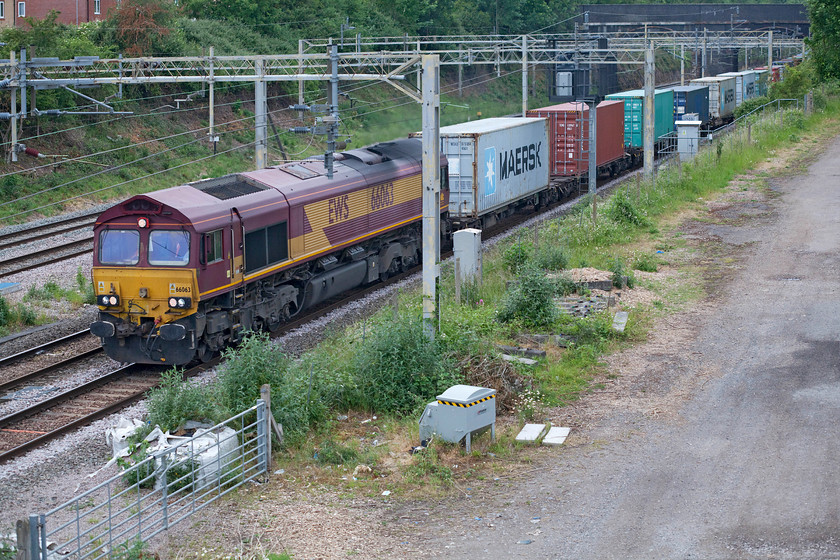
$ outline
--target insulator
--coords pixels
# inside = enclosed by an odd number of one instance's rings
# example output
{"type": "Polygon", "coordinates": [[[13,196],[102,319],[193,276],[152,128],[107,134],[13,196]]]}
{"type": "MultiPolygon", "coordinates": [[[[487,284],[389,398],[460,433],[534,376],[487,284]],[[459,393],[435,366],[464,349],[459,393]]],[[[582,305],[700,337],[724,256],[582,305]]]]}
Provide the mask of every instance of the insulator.
{"type": "Polygon", "coordinates": [[[32,157],[46,157],[35,149],[33,148],[28,147],[23,150],[23,153],[32,157]]]}
{"type": "Polygon", "coordinates": [[[312,130],[308,127],[293,127],[288,130],[296,134],[305,134],[310,132],[312,130]]]}
{"type": "Polygon", "coordinates": [[[293,111],[309,111],[310,107],[304,104],[297,104],[289,106],[289,109],[293,111]]]}

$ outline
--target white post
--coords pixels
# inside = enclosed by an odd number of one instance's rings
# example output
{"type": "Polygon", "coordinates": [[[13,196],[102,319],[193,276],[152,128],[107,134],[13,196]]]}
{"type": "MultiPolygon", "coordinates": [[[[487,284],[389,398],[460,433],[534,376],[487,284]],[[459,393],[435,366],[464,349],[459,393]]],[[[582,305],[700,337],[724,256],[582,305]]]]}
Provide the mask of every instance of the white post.
{"type": "Polygon", "coordinates": [[[422,247],[423,259],[422,273],[423,283],[423,319],[424,331],[429,340],[434,340],[437,310],[437,283],[439,278],[440,244],[440,62],[439,55],[422,55],[423,76],[422,83],[422,175],[423,201],[422,247]]]}
{"type": "Polygon", "coordinates": [[[208,131],[209,141],[215,145],[216,141],[214,131],[214,101],[215,97],[214,86],[214,48],[212,45],[209,49],[209,129],[209,133],[208,131]]]}
{"type": "Polygon", "coordinates": [[[264,74],[264,59],[258,58],[255,62],[256,79],[255,84],[255,167],[257,170],[264,169],[267,164],[267,119],[266,115],[267,111],[267,105],[266,82],[263,78],[264,74]]]}
{"type": "Polygon", "coordinates": [[[528,64],[527,35],[523,35],[522,40],[522,117],[527,117],[528,101],[528,64]]]}
{"type": "Polygon", "coordinates": [[[588,192],[594,195],[597,190],[597,101],[593,99],[589,107],[589,151],[588,155],[589,159],[588,164],[588,192]]]}
{"type": "Polygon", "coordinates": [[[654,51],[652,42],[646,46],[645,56],[644,97],[644,133],[643,137],[644,155],[644,175],[646,179],[652,180],[654,172],[654,155],[655,129],[654,125],[655,103],[654,97],[655,93],[654,86],[655,64],[654,51]]]}
{"type": "Polygon", "coordinates": [[[767,50],[768,61],[767,63],[771,78],[772,77],[773,55],[773,32],[771,29],[768,33],[768,52],[767,50]]]}

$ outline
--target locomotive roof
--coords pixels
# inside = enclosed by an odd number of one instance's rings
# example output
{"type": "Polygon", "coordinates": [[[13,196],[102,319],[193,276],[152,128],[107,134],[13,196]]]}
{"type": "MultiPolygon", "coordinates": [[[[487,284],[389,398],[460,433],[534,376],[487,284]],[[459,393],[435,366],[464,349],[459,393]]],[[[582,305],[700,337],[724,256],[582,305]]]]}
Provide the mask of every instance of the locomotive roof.
{"type": "Polygon", "coordinates": [[[105,211],[99,218],[99,224],[126,214],[125,206],[133,200],[145,198],[163,204],[178,220],[198,224],[208,222],[221,216],[228,217],[231,208],[245,209],[278,202],[278,192],[290,203],[305,203],[309,200],[364,181],[370,183],[391,178],[396,173],[407,171],[419,171],[422,148],[420,141],[413,139],[404,139],[336,154],[333,179],[327,178],[323,160],[310,160],[285,164],[254,171],[228,175],[223,177],[198,181],[134,197],[105,211]]]}

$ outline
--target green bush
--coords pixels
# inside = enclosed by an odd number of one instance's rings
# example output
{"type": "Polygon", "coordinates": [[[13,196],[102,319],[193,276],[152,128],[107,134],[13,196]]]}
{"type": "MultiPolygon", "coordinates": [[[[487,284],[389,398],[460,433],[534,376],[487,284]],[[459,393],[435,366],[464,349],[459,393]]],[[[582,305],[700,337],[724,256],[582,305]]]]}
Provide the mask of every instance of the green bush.
{"type": "Polygon", "coordinates": [[[625,266],[623,259],[619,258],[615,258],[610,263],[609,269],[612,273],[611,279],[613,286],[620,289],[624,287],[624,280],[626,279],[628,288],[632,288],[635,283],[635,279],[633,276],[632,271],[628,271],[625,266]]]}
{"type": "Polygon", "coordinates": [[[736,119],[751,113],[758,108],[770,102],[770,98],[766,96],[762,96],[746,100],[735,109],[734,115],[736,119]]]}
{"type": "Polygon", "coordinates": [[[520,270],[534,254],[534,249],[532,244],[529,240],[524,242],[520,239],[504,251],[502,258],[504,266],[509,271],[514,274],[518,274],[520,270]]]}
{"type": "Polygon", "coordinates": [[[649,253],[642,253],[635,256],[633,263],[633,269],[648,272],[657,272],[658,268],[657,258],[649,253]]]}
{"type": "Polygon", "coordinates": [[[553,243],[542,243],[539,247],[535,255],[535,262],[538,267],[545,270],[560,270],[565,269],[568,265],[568,256],[564,250],[559,244],[553,243]]]}
{"type": "Polygon", "coordinates": [[[498,319],[505,323],[520,321],[526,326],[539,327],[545,327],[550,325],[557,319],[558,313],[553,301],[555,285],[541,270],[533,267],[526,267],[520,275],[518,284],[506,293],[502,301],[498,314],[498,319]]]}
{"type": "Polygon", "coordinates": [[[237,348],[230,348],[224,352],[225,361],[219,369],[218,394],[220,403],[230,416],[252,407],[260,397],[260,387],[268,383],[271,387],[271,406],[274,417],[282,425],[287,438],[294,440],[304,433],[314,419],[322,417],[325,406],[317,390],[311,391],[310,376],[315,373],[301,364],[295,364],[272,343],[267,333],[249,333],[237,348]]]}
{"type": "Polygon", "coordinates": [[[575,282],[567,276],[562,275],[554,280],[554,294],[561,297],[565,297],[577,292],[581,287],[575,282]]]}
{"type": "Polygon", "coordinates": [[[189,420],[213,422],[220,417],[214,396],[211,388],[200,386],[183,379],[181,371],[176,368],[172,368],[162,373],[160,385],[150,390],[148,394],[148,420],[152,426],[157,425],[162,429],[173,431],[189,420]]]}
{"type": "Polygon", "coordinates": [[[643,210],[638,207],[630,198],[626,189],[620,189],[611,197],[609,202],[605,205],[604,214],[607,218],[618,224],[640,226],[649,226],[650,222],[643,210]]]}
{"type": "Polygon", "coordinates": [[[2,296],[0,296],[0,327],[4,327],[8,325],[12,321],[11,310],[9,306],[8,301],[2,296]]]}
{"type": "Polygon", "coordinates": [[[349,407],[375,411],[405,414],[412,412],[445,389],[459,382],[458,373],[445,355],[439,340],[429,341],[426,335],[420,318],[414,315],[401,316],[395,319],[376,324],[367,335],[353,358],[353,371],[356,385],[347,403],[349,407]]]}

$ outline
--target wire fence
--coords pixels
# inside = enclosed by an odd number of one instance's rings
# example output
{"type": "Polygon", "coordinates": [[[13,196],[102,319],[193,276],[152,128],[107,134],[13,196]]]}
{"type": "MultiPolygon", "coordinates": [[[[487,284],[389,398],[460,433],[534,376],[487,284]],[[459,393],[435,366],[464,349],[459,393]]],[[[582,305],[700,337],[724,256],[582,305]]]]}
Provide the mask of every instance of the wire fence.
{"type": "Polygon", "coordinates": [[[784,126],[785,114],[789,111],[802,112],[809,107],[811,100],[808,95],[803,99],[777,99],[764,104],[728,123],[714,129],[703,130],[699,127],[673,131],[662,136],[658,139],[661,143],[660,153],[664,155],[686,154],[690,157],[698,152],[699,148],[725,136],[741,142],[750,143],[753,130],[753,126],[784,126]]]}
{"type": "Polygon", "coordinates": [[[146,458],[103,483],[60,506],[43,514],[34,514],[17,523],[18,558],[22,560],[95,560],[125,554],[242,485],[267,473],[270,450],[266,402],[260,399],[255,406],[211,428],[197,430],[192,437],[168,438],[171,446],[149,454],[146,458]]]}

